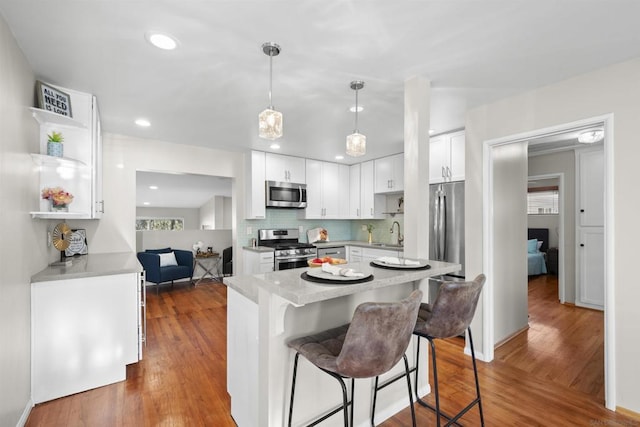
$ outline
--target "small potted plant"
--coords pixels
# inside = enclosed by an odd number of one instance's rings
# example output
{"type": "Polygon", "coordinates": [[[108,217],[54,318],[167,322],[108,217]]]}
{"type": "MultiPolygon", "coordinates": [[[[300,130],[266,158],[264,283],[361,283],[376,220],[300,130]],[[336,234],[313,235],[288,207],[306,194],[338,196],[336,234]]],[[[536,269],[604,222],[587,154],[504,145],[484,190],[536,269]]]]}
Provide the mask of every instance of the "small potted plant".
{"type": "Polygon", "coordinates": [[[52,131],[48,136],[47,147],[47,155],[52,156],[59,157],[63,157],[63,144],[64,138],[61,132],[52,131]]]}
{"type": "Polygon", "coordinates": [[[366,226],[368,234],[368,243],[371,244],[372,242],[372,232],[374,228],[373,224],[367,224],[366,226]]]}

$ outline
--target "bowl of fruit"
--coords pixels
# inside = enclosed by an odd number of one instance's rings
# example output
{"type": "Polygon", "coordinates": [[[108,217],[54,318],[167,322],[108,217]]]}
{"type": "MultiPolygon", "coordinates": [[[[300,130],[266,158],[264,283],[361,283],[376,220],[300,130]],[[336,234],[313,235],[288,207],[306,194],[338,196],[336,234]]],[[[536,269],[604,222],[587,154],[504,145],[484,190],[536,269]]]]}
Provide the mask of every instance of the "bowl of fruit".
{"type": "Polygon", "coordinates": [[[347,264],[347,259],[327,257],[329,256],[321,258],[316,258],[308,260],[308,265],[311,267],[318,267],[322,266],[323,263],[328,263],[333,265],[342,264],[347,264]]]}

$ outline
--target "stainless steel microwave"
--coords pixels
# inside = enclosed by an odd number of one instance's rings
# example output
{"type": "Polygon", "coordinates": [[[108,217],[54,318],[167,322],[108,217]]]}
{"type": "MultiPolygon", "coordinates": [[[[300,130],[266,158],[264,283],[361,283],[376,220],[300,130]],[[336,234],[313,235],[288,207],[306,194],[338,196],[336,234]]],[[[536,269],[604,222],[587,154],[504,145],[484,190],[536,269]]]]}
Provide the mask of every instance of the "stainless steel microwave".
{"type": "Polygon", "coordinates": [[[266,181],[266,207],[289,208],[296,208],[301,209],[307,207],[307,201],[306,184],[301,184],[286,182],[266,181]]]}

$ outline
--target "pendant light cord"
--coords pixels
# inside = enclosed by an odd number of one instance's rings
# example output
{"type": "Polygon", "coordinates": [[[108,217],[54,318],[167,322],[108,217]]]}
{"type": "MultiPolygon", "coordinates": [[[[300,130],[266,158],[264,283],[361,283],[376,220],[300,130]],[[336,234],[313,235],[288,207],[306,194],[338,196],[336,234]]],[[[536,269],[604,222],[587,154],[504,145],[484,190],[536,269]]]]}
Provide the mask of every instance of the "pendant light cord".
{"type": "Polygon", "coordinates": [[[359,133],[358,130],[358,89],[356,89],[355,92],[356,101],[355,104],[355,129],[354,133],[359,133]]]}
{"type": "Polygon", "coordinates": [[[273,55],[272,51],[269,52],[270,62],[270,76],[269,95],[269,109],[272,109],[273,111],[272,92],[272,61],[273,55]]]}

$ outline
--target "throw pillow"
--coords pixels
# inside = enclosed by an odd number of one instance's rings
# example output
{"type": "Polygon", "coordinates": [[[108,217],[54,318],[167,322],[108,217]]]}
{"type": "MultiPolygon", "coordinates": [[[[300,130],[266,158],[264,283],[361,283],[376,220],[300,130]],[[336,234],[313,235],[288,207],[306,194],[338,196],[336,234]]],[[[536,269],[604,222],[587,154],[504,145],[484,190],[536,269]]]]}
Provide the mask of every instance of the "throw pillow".
{"type": "Polygon", "coordinates": [[[171,266],[177,266],[178,264],[174,252],[170,252],[168,253],[163,253],[159,254],[160,260],[160,267],[171,266]]]}
{"type": "Polygon", "coordinates": [[[532,240],[528,240],[527,248],[528,252],[529,253],[536,253],[538,252],[537,247],[537,239],[530,239],[532,240]]]}

